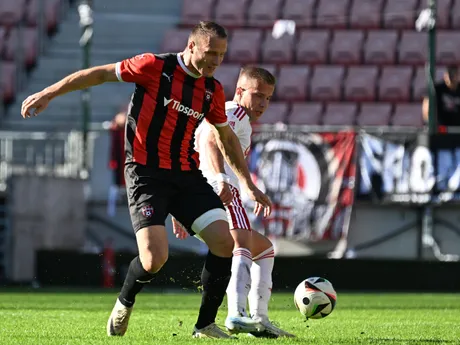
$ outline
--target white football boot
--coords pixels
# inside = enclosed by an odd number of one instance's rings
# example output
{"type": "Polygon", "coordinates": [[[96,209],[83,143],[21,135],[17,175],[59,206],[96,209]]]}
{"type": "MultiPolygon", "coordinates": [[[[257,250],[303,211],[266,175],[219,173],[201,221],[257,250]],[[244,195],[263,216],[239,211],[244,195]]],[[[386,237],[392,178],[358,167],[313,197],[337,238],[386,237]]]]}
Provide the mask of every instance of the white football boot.
{"type": "Polygon", "coordinates": [[[233,334],[244,333],[256,332],[260,332],[264,330],[264,326],[260,322],[259,320],[256,320],[244,315],[238,316],[228,316],[225,322],[225,326],[229,332],[229,333],[233,334]]]}
{"type": "Polygon", "coordinates": [[[201,329],[194,328],[193,335],[192,333],[193,338],[202,338],[223,339],[234,339],[235,337],[229,335],[222,330],[214,323],[211,324],[201,329]]]}
{"type": "Polygon", "coordinates": [[[117,300],[110,316],[108,320],[107,327],[107,336],[122,336],[126,333],[128,326],[129,319],[132,313],[133,307],[128,308],[121,303],[117,297],[117,300]]]}
{"type": "Polygon", "coordinates": [[[296,336],[275,326],[268,318],[269,317],[254,317],[253,319],[257,321],[264,326],[264,330],[260,332],[250,332],[250,335],[255,337],[266,338],[272,338],[287,337],[292,338],[296,336]]]}

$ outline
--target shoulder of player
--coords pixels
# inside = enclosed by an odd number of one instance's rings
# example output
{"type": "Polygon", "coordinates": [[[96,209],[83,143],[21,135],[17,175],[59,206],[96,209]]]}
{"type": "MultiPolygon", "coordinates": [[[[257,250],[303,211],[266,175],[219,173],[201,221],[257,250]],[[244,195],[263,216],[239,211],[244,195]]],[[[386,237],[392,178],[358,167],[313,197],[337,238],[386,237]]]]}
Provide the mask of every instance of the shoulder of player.
{"type": "Polygon", "coordinates": [[[241,106],[235,103],[231,102],[227,102],[226,105],[226,111],[227,117],[231,117],[240,122],[247,116],[245,109],[241,106]]]}

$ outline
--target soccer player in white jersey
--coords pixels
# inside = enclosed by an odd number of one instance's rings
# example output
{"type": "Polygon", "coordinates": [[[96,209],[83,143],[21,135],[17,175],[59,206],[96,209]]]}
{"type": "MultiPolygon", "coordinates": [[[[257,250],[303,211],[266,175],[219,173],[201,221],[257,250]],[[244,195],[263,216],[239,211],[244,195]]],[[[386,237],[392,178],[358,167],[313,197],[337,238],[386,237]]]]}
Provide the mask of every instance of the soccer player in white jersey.
{"type": "MultiPolygon", "coordinates": [[[[232,260],[231,277],[227,290],[228,314],[225,325],[230,333],[249,333],[257,337],[293,337],[294,335],[282,330],[271,323],[268,317],[268,306],[271,295],[272,283],[272,272],[274,264],[274,246],[268,238],[256,231],[252,231],[248,217],[241,200],[239,182],[236,175],[225,161],[212,128],[205,120],[197,130],[195,143],[197,151],[200,155],[200,169],[216,192],[221,198],[225,206],[232,236],[235,243],[232,260]],[[246,305],[249,299],[250,312],[248,316],[246,305]],[[266,330],[257,333],[256,328],[266,330]]],[[[252,131],[251,122],[257,121],[267,108],[275,88],[276,79],[270,72],[262,68],[251,66],[241,68],[233,101],[226,103],[226,112],[229,124],[239,139],[244,153],[248,154],[250,148],[252,131]]],[[[174,232],[178,238],[185,238],[188,234],[175,219],[173,219],[174,232]]]]}

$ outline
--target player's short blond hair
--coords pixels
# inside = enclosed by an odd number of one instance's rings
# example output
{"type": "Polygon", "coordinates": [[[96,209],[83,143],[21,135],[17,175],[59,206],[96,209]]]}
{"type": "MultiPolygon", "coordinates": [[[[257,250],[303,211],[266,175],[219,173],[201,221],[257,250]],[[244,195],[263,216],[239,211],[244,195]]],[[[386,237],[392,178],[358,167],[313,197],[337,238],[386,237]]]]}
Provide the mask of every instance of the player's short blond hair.
{"type": "Polygon", "coordinates": [[[263,68],[255,66],[249,65],[247,66],[243,66],[240,71],[238,82],[243,78],[241,77],[245,77],[249,79],[255,79],[255,80],[263,82],[269,85],[274,85],[276,84],[276,80],[275,76],[267,70],[263,68]]]}
{"type": "Polygon", "coordinates": [[[189,36],[189,41],[195,39],[199,37],[217,37],[223,39],[227,39],[228,37],[226,29],[222,26],[214,22],[208,21],[201,21],[195,26],[194,26],[189,36]]]}

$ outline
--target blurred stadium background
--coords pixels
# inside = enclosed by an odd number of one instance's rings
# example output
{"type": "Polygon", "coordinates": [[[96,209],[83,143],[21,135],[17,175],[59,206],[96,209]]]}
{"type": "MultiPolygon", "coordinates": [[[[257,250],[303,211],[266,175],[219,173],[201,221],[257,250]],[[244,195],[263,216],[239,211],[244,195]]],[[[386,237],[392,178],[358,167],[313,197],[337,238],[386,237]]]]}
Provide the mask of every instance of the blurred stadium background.
{"type": "MultiPolygon", "coordinates": [[[[437,203],[435,208],[424,202],[399,202],[394,198],[385,203],[354,187],[361,174],[358,144],[366,134],[422,145],[429,137],[421,115],[421,101],[427,90],[428,33],[415,31],[415,21],[428,3],[424,0],[185,0],[151,1],[94,0],[86,3],[91,6],[93,21],[82,27],[77,0],[0,0],[0,93],[3,106],[0,111],[0,280],[7,284],[35,282],[46,285],[102,285],[105,277],[115,272],[115,284],[119,284],[136,246],[124,200],[119,201],[115,215],[107,216],[107,201],[113,173],[108,169],[110,145],[109,121],[128,104],[133,85],[116,83],[96,87],[90,90],[90,98],[81,97],[86,93],[75,92],[54,100],[42,116],[25,121],[20,116],[20,104],[29,95],[83,67],[114,62],[144,52],[177,52],[183,50],[190,28],[200,20],[215,20],[229,30],[229,52],[215,76],[224,84],[227,98],[232,98],[240,66],[247,63],[259,64],[270,70],[278,79],[275,97],[256,131],[319,134],[348,131],[357,145],[352,154],[358,167],[350,163],[357,172],[347,172],[350,194],[342,221],[325,235],[314,237],[309,233],[299,240],[283,231],[270,233],[276,244],[278,259],[274,275],[284,283],[277,286],[291,288],[299,277],[290,278],[284,267],[298,268],[307,274],[326,276],[340,288],[366,288],[346,277],[363,272],[378,280],[368,282],[369,288],[392,288],[387,277],[400,277],[399,287],[450,290],[460,287],[458,275],[460,248],[459,211],[455,202],[437,203]],[[273,26],[281,18],[295,21],[296,29],[274,38],[273,26]],[[114,271],[107,271],[100,256],[111,257],[115,254],[114,271]],[[89,27],[93,34],[86,47],[81,45],[89,27]],[[83,150],[86,136],[81,128],[87,128],[87,151],[83,150]],[[427,273],[436,278],[426,281],[427,273]]],[[[460,0],[438,0],[436,31],[436,81],[441,78],[445,65],[460,64],[460,0]]],[[[198,270],[205,247],[193,239],[176,241],[170,232],[171,259],[162,283],[171,285],[185,256],[198,270]]],[[[460,142],[456,134],[445,134],[451,150],[457,153],[460,142]]],[[[388,172],[395,181],[400,177],[388,164],[381,177],[388,172]]],[[[454,175],[460,161],[453,159],[450,168],[454,175]]],[[[405,176],[406,163],[398,171],[405,176]]]]}

